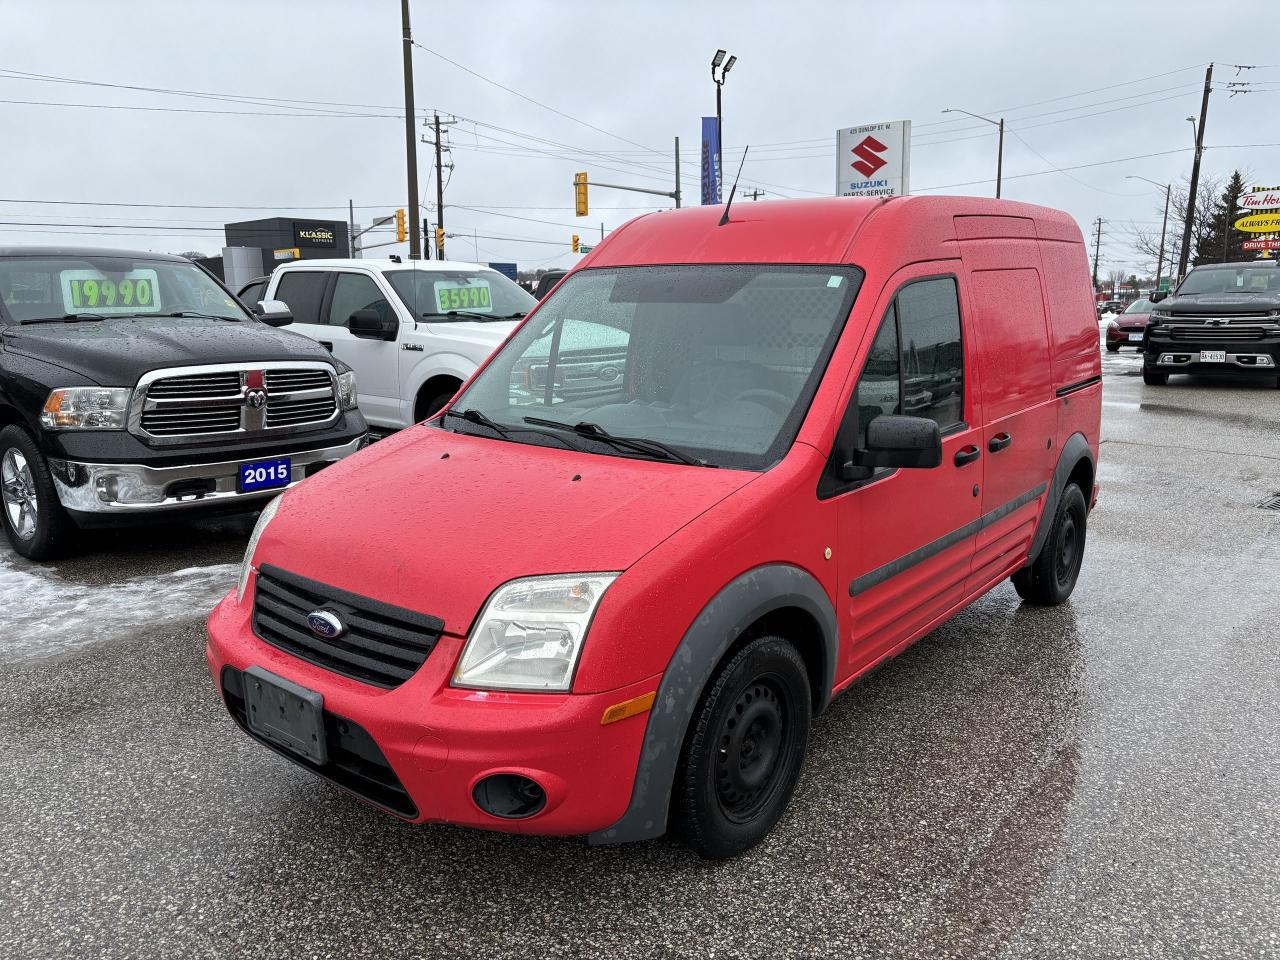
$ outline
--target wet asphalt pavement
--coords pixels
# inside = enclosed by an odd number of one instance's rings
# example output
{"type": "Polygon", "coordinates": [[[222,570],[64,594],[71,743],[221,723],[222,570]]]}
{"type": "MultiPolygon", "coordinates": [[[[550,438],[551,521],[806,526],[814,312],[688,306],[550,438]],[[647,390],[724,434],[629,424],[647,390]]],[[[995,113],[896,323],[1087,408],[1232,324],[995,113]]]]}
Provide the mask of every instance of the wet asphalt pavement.
{"type": "Polygon", "coordinates": [[[1134,355],[1106,356],[1102,497],[1091,519],[1084,571],[1071,603],[1051,611],[1023,607],[1006,584],[839,698],[816,723],[804,776],[788,815],[764,844],[736,861],[707,865],[669,841],[593,850],[577,840],[526,839],[443,827],[409,827],[372,810],[253,744],[226,717],[204,668],[202,614],[233,583],[246,526],[181,527],[102,540],[96,553],[42,571],[0,552],[0,957],[779,957],[1280,957],[1280,516],[1257,505],[1280,490],[1280,389],[1177,378],[1166,388],[1144,387],[1134,355]]]}

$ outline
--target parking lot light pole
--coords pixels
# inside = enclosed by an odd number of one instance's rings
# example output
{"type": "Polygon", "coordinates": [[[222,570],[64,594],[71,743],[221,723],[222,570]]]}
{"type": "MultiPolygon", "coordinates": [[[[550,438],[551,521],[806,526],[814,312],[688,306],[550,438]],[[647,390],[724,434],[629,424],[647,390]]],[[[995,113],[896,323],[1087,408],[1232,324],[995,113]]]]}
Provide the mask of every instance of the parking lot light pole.
{"type": "Polygon", "coordinates": [[[718,168],[722,175],[725,150],[722,119],[722,87],[728,72],[736,62],[736,56],[730,56],[725,61],[726,53],[725,49],[718,49],[713,57],[711,65],[711,75],[716,87],[716,105],[718,152],[718,168]],[[723,61],[723,66],[717,79],[717,68],[721,67],[723,61]]]}
{"type": "Polygon", "coordinates": [[[1171,193],[1171,184],[1162,184],[1148,178],[1136,175],[1126,175],[1125,179],[1136,179],[1141,180],[1159,188],[1163,187],[1165,191],[1165,203],[1155,282],[1155,289],[1159,291],[1165,248],[1168,216],[1171,193]]]}
{"type": "Polygon", "coordinates": [[[982,120],[998,127],[999,132],[997,162],[997,172],[995,197],[1000,199],[1002,191],[1002,166],[1003,146],[1005,123],[1003,118],[996,120],[957,108],[946,108],[941,113],[958,112],[977,119],[982,120]]]}

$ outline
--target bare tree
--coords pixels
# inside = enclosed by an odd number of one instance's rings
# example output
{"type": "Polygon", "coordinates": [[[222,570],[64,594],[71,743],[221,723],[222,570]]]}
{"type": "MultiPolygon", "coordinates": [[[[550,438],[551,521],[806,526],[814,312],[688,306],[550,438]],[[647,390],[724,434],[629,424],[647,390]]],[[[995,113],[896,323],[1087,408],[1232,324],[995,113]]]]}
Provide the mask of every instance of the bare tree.
{"type": "Polygon", "coordinates": [[[1107,279],[1110,284],[1113,294],[1118,293],[1121,288],[1125,283],[1129,275],[1128,271],[1121,269],[1111,269],[1107,275],[1107,279]]]}
{"type": "MultiPolygon", "coordinates": [[[[1187,199],[1189,191],[1189,178],[1185,177],[1175,185],[1171,195],[1168,223],[1165,239],[1163,274],[1169,277],[1176,269],[1176,263],[1187,214],[1187,199]]],[[[1213,229],[1211,214],[1227,180],[1225,176],[1202,173],[1198,186],[1192,235],[1192,250],[1199,249],[1201,242],[1213,229]]],[[[1154,273],[1159,253],[1161,232],[1160,225],[1164,211],[1163,197],[1159,197],[1154,205],[1154,224],[1130,225],[1129,236],[1133,247],[1143,260],[1149,261],[1148,271],[1154,273]]]]}

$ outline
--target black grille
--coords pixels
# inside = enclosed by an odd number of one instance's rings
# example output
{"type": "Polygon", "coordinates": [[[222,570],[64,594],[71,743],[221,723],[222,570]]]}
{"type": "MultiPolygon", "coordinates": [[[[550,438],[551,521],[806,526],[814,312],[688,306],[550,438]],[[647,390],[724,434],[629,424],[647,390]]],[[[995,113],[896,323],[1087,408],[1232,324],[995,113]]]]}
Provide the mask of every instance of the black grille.
{"type": "Polygon", "coordinates": [[[148,397],[159,399],[175,399],[239,397],[242,389],[240,372],[225,372],[171,377],[158,380],[150,385],[147,392],[148,397]]]}
{"type": "Polygon", "coordinates": [[[1224,340],[1258,340],[1264,338],[1266,331],[1258,326],[1208,326],[1202,327],[1174,326],[1169,329],[1170,339],[1191,342],[1210,342],[1224,340]]]}
{"type": "Polygon", "coordinates": [[[196,407],[149,411],[143,414],[141,420],[141,428],[154,436],[189,435],[235,432],[241,428],[241,407],[239,403],[232,405],[223,405],[208,407],[196,407]]]}
{"type": "Polygon", "coordinates": [[[353,721],[324,709],[323,714],[328,760],[324,765],[318,765],[299,755],[288,752],[254,733],[248,728],[243,673],[229,666],[222,669],[222,684],[225,703],[235,722],[255,740],[307,769],[336,783],[361,797],[402,817],[413,820],[417,815],[416,807],[378,746],[366,730],[353,721]]]}
{"type": "Polygon", "coordinates": [[[269,393],[280,393],[318,389],[332,390],[332,383],[329,373],[323,370],[301,369],[286,369],[282,370],[269,370],[264,373],[264,383],[269,393]]]}
{"type": "Polygon", "coordinates": [[[332,417],[336,409],[336,403],[333,396],[323,398],[281,401],[269,399],[266,412],[266,426],[270,428],[324,421],[332,417]]]}
{"type": "Polygon", "coordinates": [[[439,638],[444,625],[440,618],[407,610],[330,587],[264,563],[257,576],[253,620],[254,632],[265,642],[326,669],[372,685],[389,688],[402,684],[423,664],[439,638]],[[321,609],[333,612],[348,628],[342,636],[330,639],[317,636],[308,625],[308,615],[321,609]]]}

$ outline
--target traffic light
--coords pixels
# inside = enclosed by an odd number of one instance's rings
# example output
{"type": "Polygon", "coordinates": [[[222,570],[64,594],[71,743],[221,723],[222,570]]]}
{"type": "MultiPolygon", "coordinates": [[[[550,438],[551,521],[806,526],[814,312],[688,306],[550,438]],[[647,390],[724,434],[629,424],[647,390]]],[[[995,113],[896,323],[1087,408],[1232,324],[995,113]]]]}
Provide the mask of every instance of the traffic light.
{"type": "Polygon", "coordinates": [[[407,241],[406,213],[405,209],[400,208],[395,211],[396,239],[397,242],[403,242],[407,241]]]}
{"type": "Polygon", "coordinates": [[[437,227],[435,232],[436,242],[436,246],[438,254],[438,259],[444,259],[445,232],[443,228],[437,227]]]}
{"type": "Polygon", "coordinates": [[[575,234],[572,237],[572,252],[576,253],[580,252],[580,240],[579,235],[575,234]]]}
{"type": "Polygon", "coordinates": [[[575,204],[575,216],[588,216],[588,172],[579,172],[574,174],[575,204]]]}

